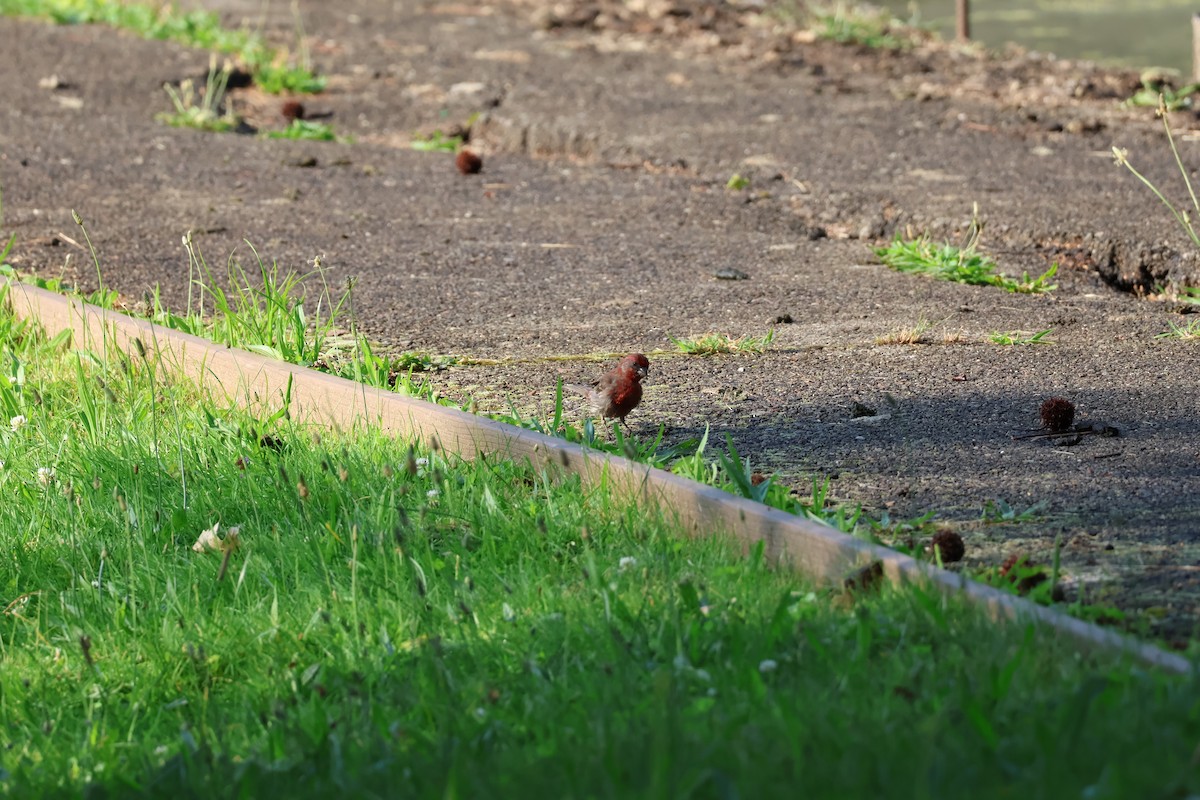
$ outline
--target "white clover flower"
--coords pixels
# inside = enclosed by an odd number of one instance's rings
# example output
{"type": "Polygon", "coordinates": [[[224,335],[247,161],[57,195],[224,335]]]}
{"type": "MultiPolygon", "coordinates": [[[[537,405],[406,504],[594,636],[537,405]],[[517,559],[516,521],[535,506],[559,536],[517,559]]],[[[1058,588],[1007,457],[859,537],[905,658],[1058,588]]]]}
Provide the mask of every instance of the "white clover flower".
{"type": "Polygon", "coordinates": [[[624,556],[619,559],[618,566],[618,570],[620,573],[637,566],[637,558],[630,556],[624,556]]]}
{"type": "Polygon", "coordinates": [[[27,418],[23,415],[15,415],[10,420],[11,431],[16,432],[27,423],[27,418]]]}
{"type": "Polygon", "coordinates": [[[770,659],[766,659],[761,661],[758,667],[760,673],[764,674],[775,671],[778,667],[777,661],[770,659]]]}
{"type": "Polygon", "coordinates": [[[432,499],[438,497],[440,493],[438,489],[431,489],[426,492],[427,498],[432,499]]]}
{"type": "Polygon", "coordinates": [[[39,467],[37,470],[37,479],[42,485],[47,486],[51,484],[55,479],[55,470],[51,467],[39,467]]]}
{"type": "Polygon", "coordinates": [[[422,457],[423,458],[416,458],[415,461],[416,466],[421,467],[427,466],[430,459],[422,457]]]}

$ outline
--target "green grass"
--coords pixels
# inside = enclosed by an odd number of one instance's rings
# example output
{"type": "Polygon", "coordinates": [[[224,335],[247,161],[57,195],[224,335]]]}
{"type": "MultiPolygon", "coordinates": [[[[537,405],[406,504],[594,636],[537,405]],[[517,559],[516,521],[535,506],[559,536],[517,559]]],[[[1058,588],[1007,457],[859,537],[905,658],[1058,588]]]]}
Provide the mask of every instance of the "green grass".
{"type": "Polygon", "coordinates": [[[991,524],[1014,523],[1026,523],[1037,520],[1045,510],[1046,502],[1041,501],[1028,507],[1024,511],[1019,511],[1000,497],[994,502],[988,501],[983,509],[982,520],[986,523],[991,524]]]}
{"type": "Polygon", "coordinates": [[[282,130],[272,131],[267,131],[262,134],[265,138],[316,141],[345,141],[342,137],[337,136],[330,124],[298,119],[291,121],[287,127],[282,130]]]}
{"type": "Polygon", "coordinates": [[[154,322],[224,344],[300,365],[312,365],[335,344],[336,318],[350,300],[348,291],[335,300],[318,259],[309,273],[285,272],[275,263],[267,265],[250,243],[246,245],[254,261],[249,271],[235,255],[227,259],[227,273],[222,281],[213,271],[189,233],[182,239],[189,261],[189,291],[184,314],[176,314],[166,310],[155,291],[141,310],[154,322]],[[304,287],[307,280],[322,288],[310,302],[304,287]]]}
{"type": "MultiPolygon", "coordinates": [[[[188,292],[184,309],[175,312],[165,307],[157,290],[128,310],[163,326],[270,357],[474,413],[474,403],[469,398],[459,402],[439,396],[431,383],[414,376],[455,364],[458,359],[418,353],[377,355],[367,338],[341,326],[351,301],[352,284],[337,295],[328,284],[319,258],[308,273],[283,270],[275,263],[267,264],[249,242],[245,244],[254,261],[247,268],[234,253],[228,258],[226,275],[216,275],[189,233],[181,240],[189,261],[188,292]]],[[[611,440],[601,436],[590,419],[578,426],[565,417],[561,383],[549,418],[530,417],[516,410],[488,415],[492,419],[660,467],[787,512],[824,522],[850,534],[858,529],[860,510],[828,501],[827,486],[813,479],[811,495],[801,496],[770,480],[751,487],[752,469],[738,455],[730,440],[724,453],[706,456],[707,436],[664,447],[661,426],[656,437],[644,441],[625,436],[618,423],[613,424],[611,440]]],[[[84,220],[73,212],[73,217],[89,247],[100,287],[87,299],[106,308],[114,308],[118,295],[104,287],[100,257],[91,245],[84,220]]],[[[59,282],[33,279],[35,284],[53,291],[71,291],[59,282]]],[[[765,348],[773,337],[773,332],[751,342],[765,348]]],[[[10,267],[6,276],[20,278],[10,267]]]]}
{"type": "MultiPolygon", "coordinates": [[[[204,90],[198,90],[190,79],[182,81],[178,88],[166,83],[163,87],[172,104],[174,110],[156,115],[156,120],[173,127],[184,127],[218,133],[236,131],[243,128],[243,120],[231,111],[226,102],[226,89],[230,76],[229,68],[219,69],[213,61],[208,73],[204,90]]],[[[262,138],[295,140],[348,142],[349,138],[338,136],[330,124],[294,118],[285,129],[264,131],[259,134],[262,138]]]]}
{"type": "MultiPolygon", "coordinates": [[[[127,352],[44,334],[0,311],[0,415],[10,423],[0,429],[0,724],[0,796],[264,796],[682,796],[815,797],[1102,797],[1185,796],[1200,790],[1191,758],[1200,732],[1200,678],[1168,678],[1113,659],[1080,657],[1064,639],[985,621],[977,610],[914,589],[844,598],[767,564],[758,548],[745,557],[721,539],[687,540],[652,508],[618,500],[608,491],[493,457],[467,462],[423,444],[391,440],[367,425],[335,433],[298,427],[281,407],[254,418],[162,371],[135,346],[127,352]],[[226,543],[217,551],[192,548],[216,524],[226,543]]],[[[311,341],[298,341],[297,284],[260,263],[258,278],[276,289],[256,298],[203,285],[193,303],[224,333],[300,358],[322,349],[311,341]]],[[[756,475],[732,444],[711,460],[702,442],[669,466],[751,498],[808,512],[786,488],[756,475]]],[[[817,486],[808,509],[828,512],[823,486],[817,486]]],[[[194,276],[210,274],[190,241],[194,276]]],[[[333,314],[320,313],[304,327],[323,330],[333,314]]],[[[658,443],[623,443],[658,453],[658,443]]]]}
{"type": "Polygon", "coordinates": [[[1180,324],[1173,321],[1168,321],[1170,330],[1157,334],[1154,338],[1161,339],[1171,339],[1192,340],[1200,338],[1200,319],[1193,319],[1185,323],[1180,324]]]}
{"type": "Polygon", "coordinates": [[[164,84],[163,88],[172,103],[173,111],[156,114],[156,120],[173,127],[181,127],[214,132],[229,132],[239,128],[240,120],[225,104],[226,89],[230,75],[228,70],[210,69],[203,92],[198,90],[191,79],[183,80],[178,89],[169,84],[164,84]]]}
{"type": "MultiPolygon", "coordinates": [[[[1200,234],[1195,230],[1191,212],[1186,208],[1180,208],[1163,194],[1160,189],[1140,172],[1128,161],[1128,150],[1114,145],[1111,149],[1115,165],[1124,167],[1136,178],[1148,188],[1169,211],[1177,223],[1185,232],[1195,247],[1200,248],[1200,234]]],[[[1184,165],[1174,140],[1169,121],[1171,108],[1165,96],[1159,95],[1157,113],[1161,120],[1168,143],[1189,198],[1191,207],[1195,213],[1200,213],[1200,204],[1189,176],[1189,171],[1184,165]]]]}
{"type": "Polygon", "coordinates": [[[1,315],[0,342],[23,369],[0,380],[0,403],[27,421],[5,432],[0,529],[7,532],[0,581],[0,723],[11,745],[0,751],[0,791],[8,796],[94,795],[325,796],[463,795],[468,796],[792,796],[881,797],[901,786],[918,797],[1145,796],[1151,790],[1186,793],[1200,788],[1189,762],[1200,725],[1196,680],[1166,678],[1106,660],[1079,659],[1062,641],[988,623],[972,610],[917,591],[861,597],[847,606],[784,571],[769,570],[759,551],[744,558],[719,540],[686,541],[654,513],[511,462],[486,460],[472,464],[363,429],[319,434],[276,419],[250,419],[159,373],[135,352],[82,352],[1,315]],[[230,553],[193,551],[193,543],[214,524],[239,530],[230,553]]]}
{"type": "Polygon", "coordinates": [[[16,234],[12,234],[6,242],[2,250],[0,250],[0,271],[12,272],[13,268],[5,260],[11,251],[16,241],[16,234]]]}
{"type": "Polygon", "coordinates": [[[859,44],[872,49],[905,49],[913,45],[911,37],[900,33],[902,26],[888,11],[870,6],[844,2],[837,2],[831,6],[827,4],[818,6],[812,13],[812,27],[817,37],[845,44],[859,44]]]}
{"type": "Polygon", "coordinates": [[[679,339],[670,337],[678,352],[685,355],[700,355],[705,356],[735,353],[763,353],[768,349],[774,338],[773,329],[761,337],[745,336],[736,338],[725,334],[712,333],[679,339]]]}
{"type": "Polygon", "coordinates": [[[751,186],[751,181],[738,173],[733,173],[726,183],[726,189],[733,191],[742,191],[747,189],[751,186]]]}
{"type": "Polygon", "coordinates": [[[1174,89],[1159,75],[1152,74],[1142,76],[1140,87],[1125,102],[1125,106],[1158,108],[1160,105],[1173,112],[1190,108],[1193,104],[1193,96],[1200,91],[1200,83],[1193,83],[1174,89]]]}
{"type": "Polygon", "coordinates": [[[935,324],[922,317],[911,327],[897,329],[876,337],[875,341],[876,345],[913,345],[923,342],[925,335],[935,324]]]}
{"type": "Polygon", "coordinates": [[[988,335],[989,341],[996,344],[1010,346],[1017,346],[1043,344],[1052,344],[1053,340],[1047,338],[1053,329],[1046,329],[1031,333],[1027,333],[1022,331],[994,332],[988,335]]]}
{"type": "MultiPolygon", "coordinates": [[[[164,326],[271,357],[320,370],[377,387],[476,413],[472,399],[454,400],[440,396],[429,379],[422,375],[458,363],[461,359],[417,353],[377,355],[366,338],[340,327],[350,300],[352,285],[337,297],[326,282],[319,258],[309,273],[284,272],[274,262],[268,266],[248,242],[247,247],[254,260],[250,269],[243,266],[236,253],[227,258],[227,273],[222,280],[214,273],[189,235],[182,240],[189,259],[189,293],[183,312],[167,310],[156,291],[128,310],[164,326]]],[[[614,422],[611,437],[605,437],[588,418],[580,426],[566,418],[560,383],[549,417],[528,416],[513,408],[509,412],[487,414],[492,419],[573,442],[591,449],[621,455],[796,515],[820,521],[846,533],[878,540],[871,532],[883,523],[864,518],[859,507],[831,501],[828,482],[813,478],[810,491],[803,493],[755,471],[727,437],[724,452],[708,453],[708,435],[663,445],[664,428],[648,439],[629,436],[614,422]]],[[[113,309],[118,295],[103,286],[99,255],[91,250],[101,288],[89,295],[89,301],[113,309]]],[[[56,291],[70,291],[55,280],[32,279],[33,284],[56,291]]],[[[75,215],[83,239],[91,244],[84,221],[75,215]]],[[[8,277],[19,277],[9,268],[8,277]]]]}
{"type": "Polygon", "coordinates": [[[1032,277],[1026,272],[1020,281],[997,274],[997,265],[991,258],[977,251],[975,233],[964,248],[947,243],[937,244],[924,234],[907,240],[898,234],[890,245],[874,249],[875,255],[887,266],[900,272],[926,274],[938,279],[973,285],[996,286],[1010,292],[1034,294],[1053,291],[1058,285],[1050,283],[1057,271],[1056,263],[1040,276],[1032,277]]]}
{"type": "Polygon", "coordinates": [[[287,52],[269,46],[259,33],[244,29],[224,28],[217,13],[201,10],[183,11],[174,3],[141,3],[116,0],[0,0],[0,14],[14,16],[31,16],[44,18],[63,25],[101,24],[132,31],[145,38],[174,41],[189,46],[235,56],[250,72],[261,89],[271,93],[314,93],[324,89],[325,79],[312,73],[303,44],[303,35],[297,16],[297,37],[300,44],[300,63],[291,63],[287,52]]]}
{"type": "Polygon", "coordinates": [[[1194,286],[1182,286],[1176,291],[1177,299],[1181,302],[1194,305],[1200,304],[1200,287],[1194,286]]]}
{"type": "Polygon", "coordinates": [[[456,153],[463,143],[463,136],[449,136],[438,130],[426,136],[414,136],[409,145],[410,149],[420,151],[456,153]]]}

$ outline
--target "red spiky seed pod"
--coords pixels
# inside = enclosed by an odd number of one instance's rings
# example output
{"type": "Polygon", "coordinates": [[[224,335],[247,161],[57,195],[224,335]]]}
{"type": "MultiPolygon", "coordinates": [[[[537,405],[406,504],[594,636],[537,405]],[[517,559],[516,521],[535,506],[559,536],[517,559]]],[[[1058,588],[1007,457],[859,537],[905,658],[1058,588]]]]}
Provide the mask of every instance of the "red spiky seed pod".
{"type": "Polygon", "coordinates": [[[1070,401],[1062,397],[1051,397],[1043,402],[1040,409],[1040,415],[1043,426],[1048,430],[1054,432],[1065,431],[1071,427],[1075,416],[1075,407],[1070,401]]]}
{"type": "Polygon", "coordinates": [[[944,529],[939,531],[933,536],[930,547],[930,553],[940,553],[942,564],[958,562],[965,556],[965,544],[960,534],[952,530],[944,529]]]}
{"type": "Polygon", "coordinates": [[[464,175],[477,174],[482,171],[483,162],[481,157],[472,151],[466,150],[461,150],[458,154],[455,162],[458,170],[464,175]]]}
{"type": "Polygon", "coordinates": [[[304,120],[306,112],[304,105],[298,101],[294,100],[288,100],[281,106],[280,111],[282,117],[290,123],[295,120],[304,120]]]}

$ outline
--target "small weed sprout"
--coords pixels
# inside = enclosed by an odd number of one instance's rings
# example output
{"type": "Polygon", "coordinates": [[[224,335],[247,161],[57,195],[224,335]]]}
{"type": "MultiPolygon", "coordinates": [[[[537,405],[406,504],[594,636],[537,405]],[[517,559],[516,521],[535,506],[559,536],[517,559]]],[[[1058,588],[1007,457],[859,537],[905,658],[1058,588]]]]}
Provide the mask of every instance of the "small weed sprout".
{"type": "Polygon", "coordinates": [[[966,341],[966,333],[964,329],[952,330],[947,330],[944,331],[942,341],[943,344],[958,344],[966,341]]]}
{"type": "Polygon", "coordinates": [[[264,91],[271,94],[314,94],[323,91],[327,80],[323,77],[316,76],[306,68],[293,66],[283,63],[272,62],[268,63],[259,62],[251,64],[256,84],[264,91]]]}
{"type": "Polygon", "coordinates": [[[1156,335],[1155,339],[1168,339],[1193,340],[1200,339],[1200,319],[1195,319],[1185,324],[1178,324],[1172,321],[1168,323],[1170,330],[1156,335]]]}
{"type": "Polygon", "coordinates": [[[1,0],[0,13],[48,18],[58,25],[101,24],[132,31],[147,39],[176,41],[183,45],[228,54],[249,70],[259,88],[270,93],[314,93],[324,90],[325,78],[313,74],[298,7],[293,3],[293,14],[296,20],[295,33],[300,53],[299,64],[292,65],[288,51],[269,46],[261,34],[246,28],[225,28],[218,13],[199,9],[188,11],[181,9],[178,3],[155,2],[145,3],[121,0],[1,0]]]}
{"type": "Polygon", "coordinates": [[[875,338],[876,345],[912,345],[919,344],[925,341],[924,336],[934,325],[926,319],[921,318],[911,327],[894,330],[875,338]]]}
{"type": "Polygon", "coordinates": [[[1059,265],[1054,264],[1040,276],[1031,277],[1026,271],[1020,281],[997,274],[997,265],[991,258],[978,252],[978,245],[983,227],[975,207],[967,239],[962,248],[948,243],[936,244],[926,235],[910,236],[907,240],[898,234],[890,245],[874,249],[875,255],[887,266],[900,272],[928,274],[937,279],[975,285],[996,286],[1013,293],[1036,294],[1053,291],[1058,285],[1051,283],[1059,265]]]}
{"type": "MultiPolygon", "coordinates": [[[[1180,209],[1161,192],[1158,187],[1141,173],[1129,162],[1127,150],[1114,145],[1112,149],[1115,164],[1126,168],[1140,181],[1147,186],[1169,211],[1197,248],[1200,248],[1200,237],[1197,233],[1192,222],[1191,213],[1188,209],[1180,209]]],[[[1165,133],[1177,166],[1185,184],[1193,209],[1200,213],[1200,205],[1186,169],[1183,164],[1174,140],[1169,123],[1170,108],[1161,94],[1155,114],[1162,120],[1165,133]]]]}
{"type": "MultiPolygon", "coordinates": [[[[1151,191],[1168,210],[1196,247],[1200,249],[1200,237],[1195,228],[1192,217],[1192,211],[1200,212],[1200,204],[1186,168],[1182,161],[1169,124],[1169,113],[1176,108],[1164,95],[1159,94],[1156,114],[1162,121],[1169,146],[1191,202],[1191,209],[1178,207],[1164,195],[1161,190],[1130,163],[1127,150],[1114,145],[1112,149],[1115,165],[1124,167],[1151,191]]],[[[1164,339],[1173,338],[1187,340],[1200,338],[1200,321],[1194,320],[1182,326],[1171,321],[1169,331],[1158,334],[1155,338],[1164,339]]],[[[1182,301],[1195,303],[1200,296],[1200,290],[1195,287],[1184,287],[1180,292],[1182,301]]],[[[1185,87],[1194,91],[1200,87],[1185,87]]]]}
{"type": "Polygon", "coordinates": [[[1021,331],[997,332],[990,333],[988,338],[992,343],[1008,346],[1046,344],[1053,344],[1053,340],[1046,338],[1053,329],[1045,329],[1032,334],[1021,331]]]}
{"type": "Polygon", "coordinates": [[[347,139],[338,136],[330,125],[301,119],[293,119],[286,128],[281,130],[267,131],[262,134],[263,138],[313,141],[334,141],[343,142],[347,139]]]}
{"type": "Polygon", "coordinates": [[[704,356],[734,353],[764,353],[769,347],[775,334],[772,328],[765,336],[758,337],[744,336],[737,339],[724,334],[711,333],[682,339],[670,337],[679,352],[686,355],[700,355],[704,356]]]}
{"type": "Polygon", "coordinates": [[[988,524],[1015,523],[1024,523],[1029,522],[1040,517],[1047,507],[1047,501],[1040,501],[1028,507],[1024,511],[1019,511],[1000,497],[995,502],[989,501],[984,506],[981,517],[983,521],[988,524]]]}
{"type": "Polygon", "coordinates": [[[410,149],[425,152],[439,152],[456,153],[463,143],[463,137],[455,135],[447,135],[440,130],[436,130],[427,136],[414,136],[409,145],[410,149]]]}
{"type": "Polygon", "coordinates": [[[173,127],[184,127],[214,132],[227,132],[237,128],[241,122],[224,103],[226,90],[232,69],[227,66],[219,70],[214,65],[209,69],[205,87],[202,93],[197,91],[192,80],[183,80],[178,89],[168,83],[163,86],[174,107],[174,112],[156,114],[156,119],[173,127]]]}
{"type": "Polygon", "coordinates": [[[904,27],[888,11],[868,6],[838,2],[834,6],[817,7],[812,15],[814,33],[818,38],[830,40],[845,44],[859,44],[872,49],[898,50],[912,46],[911,39],[896,33],[904,27]]]}
{"type": "Polygon", "coordinates": [[[1176,293],[1176,299],[1184,303],[1196,305],[1200,303],[1200,287],[1194,286],[1183,286],[1178,289],[1176,293]]]}
{"type": "Polygon", "coordinates": [[[1127,107],[1164,107],[1170,112],[1192,107],[1192,96],[1200,91],[1200,83],[1192,83],[1177,89],[1172,88],[1169,83],[1170,78],[1157,70],[1149,70],[1140,77],[1140,86],[1129,99],[1124,102],[1127,107]]]}

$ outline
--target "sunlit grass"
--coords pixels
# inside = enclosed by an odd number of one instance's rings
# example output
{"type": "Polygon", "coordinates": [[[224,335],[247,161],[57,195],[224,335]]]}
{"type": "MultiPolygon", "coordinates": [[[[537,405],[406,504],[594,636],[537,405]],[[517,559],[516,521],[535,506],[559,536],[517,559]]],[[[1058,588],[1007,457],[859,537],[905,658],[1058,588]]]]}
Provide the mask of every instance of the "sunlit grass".
{"type": "Polygon", "coordinates": [[[267,138],[314,141],[339,141],[343,140],[335,132],[331,126],[325,123],[298,119],[290,121],[286,128],[279,130],[267,131],[262,134],[267,138]]]}
{"type": "Polygon", "coordinates": [[[1053,329],[1044,329],[1033,333],[1023,331],[993,332],[988,336],[988,340],[995,344],[1010,346],[1018,346],[1042,344],[1052,344],[1053,340],[1047,338],[1053,329]]]}
{"type": "Polygon", "coordinates": [[[300,52],[299,63],[293,63],[288,52],[270,47],[259,33],[248,28],[231,29],[224,27],[217,13],[200,9],[184,11],[175,3],[142,3],[117,0],[0,0],[0,15],[43,17],[62,25],[101,24],[132,31],[145,38],[174,41],[192,47],[210,50],[235,57],[253,74],[257,85],[269,93],[314,93],[324,89],[325,79],[313,74],[304,48],[303,33],[297,13],[297,38],[300,52]]]}
{"type": "MultiPolygon", "coordinates": [[[[744,797],[793,797],[799,782],[816,797],[881,797],[902,785],[925,797],[1081,796],[1102,776],[1115,798],[1200,791],[1191,758],[1200,730],[1199,679],[1164,677],[1114,659],[1081,656],[1067,640],[985,620],[979,610],[918,589],[822,589],[766,561],[761,545],[745,555],[721,538],[686,540],[666,513],[572,477],[491,456],[467,461],[424,442],[395,441],[368,424],[332,432],[292,424],[284,404],[252,417],[166,371],[139,341],[126,351],[45,334],[0,310],[0,462],[0,727],[11,746],[0,748],[0,794],[16,797],[64,795],[237,796],[672,796],[733,792],[744,797]]],[[[187,240],[199,293],[183,320],[212,319],[204,329],[301,358],[323,351],[310,337],[334,315],[302,313],[297,281],[255,260],[269,296],[243,298],[238,287],[216,290],[204,260],[187,240]]],[[[831,507],[820,483],[805,502],[740,456],[730,439],[714,460],[701,442],[667,462],[678,473],[854,530],[858,515],[831,507]]],[[[661,455],[659,443],[618,440],[638,455],[661,455]]],[[[565,431],[559,402],[548,427],[565,431]]],[[[252,270],[230,276],[250,287],[252,270]]]]}
{"type": "Polygon", "coordinates": [[[1193,319],[1185,323],[1177,323],[1173,321],[1168,321],[1169,330],[1165,332],[1157,334],[1155,338],[1160,339],[1172,339],[1191,340],[1200,339],[1200,319],[1193,319]]]}
{"type": "Polygon", "coordinates": [[[228,70],[219,70],[214,68],[209,71],[204,89],[198,90],[191,79],[182,81],[178,88],[166,83],[163,87],[172,103],[173,111],[158,114],[156,118],[165,124],[175,127],[183,127],[214,132],[228,132],[238,128],[240,121],[227,106],[225,95],[230,74],[228,70]]]}
{"type": "Polygon", "coordinates": [[[680,354],[706,356],[723,354],[744,353],[756,354],[765,352],[770,346],[774,338],[774,330],[769,330],[764,336],[748,336],[735,337],[719,333],[711,333],[682,338],[670,337],[680,354]]]}
{"type": "Polygon", "coordinates": [[[15,746],[0,751],[0,790],[15,797],[93,791],[219,796],[388,796],[401,784],[422,795],[461,791],[476,797],[539,794],[673,795],[725,786],[755,797],[794,796],[793,765],[807,758],[804,785],[820,796],[879,797],[899,782],[932,797],[997,796],[1014,791],[1073,796],[1092,784],[1101,764],[1121,765],[1109,782],[1126,797],[1155,787],[1197,788],[1189,760],[1199,729],[1195,680],[1171,679],[1075,656],[1068,644],[984,621],[975,610],[917,591],[861,595],[846,602],[764,562],[761,550],[744,557],[720,540],[685,541],[653,510],[516,463],[487,459],[470,463],[424,445],[391,440],[366,426],[336,434],[293,426],[281,415],[252,419],[163,374],[137,350],[88,353],[2,315],[0,341],[23,369],[0,380],[0,404],[14,415],[0,433],[5,569],[0,572],[0,723],[15,746]],[[223,540],[193,548],[213,528],[223,540]],[[844,757],[875,768],[843,770],[844,757]]]}

